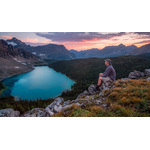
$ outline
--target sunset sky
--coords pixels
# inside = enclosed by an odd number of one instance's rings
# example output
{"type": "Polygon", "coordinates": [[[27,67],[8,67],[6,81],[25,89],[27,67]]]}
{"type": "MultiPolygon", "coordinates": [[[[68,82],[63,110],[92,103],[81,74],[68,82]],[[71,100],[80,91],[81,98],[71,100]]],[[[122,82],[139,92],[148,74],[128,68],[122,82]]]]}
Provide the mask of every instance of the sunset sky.
{"type": "Polygon", "coordinates": [[[93,48],[97,48],[101,49],[105,47],[106,46],[118,45],[122,43],[123,44],[127,46],[133,44],[139,47],[146,44],[150,43],[150,32],[0,32],[0,39],[5,39],[3,40],[10,39],[13,37],[15,37],[28,44],[33,46],[44,45],[51,43],[58,44],[62,44],[69,50],[74,49],[79,51],[81,50],[85,50],[93,48]]]}

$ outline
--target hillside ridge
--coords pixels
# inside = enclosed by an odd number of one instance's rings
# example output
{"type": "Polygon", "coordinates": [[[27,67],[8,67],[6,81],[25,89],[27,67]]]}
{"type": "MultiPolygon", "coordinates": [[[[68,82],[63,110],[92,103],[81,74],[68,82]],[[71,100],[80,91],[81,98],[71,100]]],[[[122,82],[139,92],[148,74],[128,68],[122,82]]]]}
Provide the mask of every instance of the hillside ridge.
{"type": "Polygon", "coordinates": [[[0,116],[6,117],[44,117],[57,116],[55,117],[65,116],[72,117],[70,116],[77,117],[75,116],[81,117],[92,116],[94,117],[111,116],[150,116],[150,101],[149,103],[150,95],[148,94],[150,91],[150,69],[145,69],[144,73],[139,71],[134,70],[133,72],[130,72],[127,78],[123,78],[119,79],[112,83],[107,82],[102,84],[99,90],[96,90],[96,85],[93,84],[88,87],[88,90],[86,90],[79,94],[76,99],[64,101],[63,97],[58,97],[50,104],[44,109],[45,108],[35,108],[20,115],[20,112],[14,110],[10,108],[0,110],[0,116]]]}

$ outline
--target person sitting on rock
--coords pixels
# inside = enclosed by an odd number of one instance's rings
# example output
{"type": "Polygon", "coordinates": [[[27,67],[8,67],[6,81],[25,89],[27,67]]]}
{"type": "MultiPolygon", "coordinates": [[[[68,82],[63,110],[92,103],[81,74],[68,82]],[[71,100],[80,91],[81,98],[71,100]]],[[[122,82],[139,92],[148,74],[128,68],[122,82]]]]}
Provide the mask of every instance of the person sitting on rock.
{"type": "Polygon", "coordinates": [[[116,80],[116,73],[114,68],[113,67],[110,59],[106,59],[105,62],[106,67],[107,67],[104,73],[101,73],[99,74],[98,83],[96,87],[97,91],[98,90],[102,82],[106,83],[107,82],[112,82],[116,80]]]}

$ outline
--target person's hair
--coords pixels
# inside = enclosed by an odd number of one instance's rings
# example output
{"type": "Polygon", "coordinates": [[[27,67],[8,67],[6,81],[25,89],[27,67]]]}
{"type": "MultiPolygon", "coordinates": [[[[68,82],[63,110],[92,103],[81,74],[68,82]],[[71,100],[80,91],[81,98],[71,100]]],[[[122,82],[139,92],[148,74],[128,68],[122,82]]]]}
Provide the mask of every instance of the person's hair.
{"type": "Polygon", "coordinates": [[[112,65],[111,60],[109,59],[104,60],[107,61],[109,65],[112,65]]]}

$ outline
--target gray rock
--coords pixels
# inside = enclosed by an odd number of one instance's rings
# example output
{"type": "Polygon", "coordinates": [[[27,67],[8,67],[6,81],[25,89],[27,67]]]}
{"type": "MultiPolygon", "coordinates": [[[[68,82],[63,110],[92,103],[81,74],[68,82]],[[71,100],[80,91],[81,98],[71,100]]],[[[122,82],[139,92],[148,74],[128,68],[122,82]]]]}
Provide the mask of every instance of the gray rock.
{"type": "Polygon", "coordinates": [[[50,116],[54,115],[54,112],[49,109],[50,108],[45,108],[45,110],[50,116]]]}
{"type": "Polygon", "coordinates": [[[26,112],[21,116],[23,117],[49,117],[50,115],[45,109],[41,108],[35,108],[31,110],[27,112],[26,112]]]}
{"type": "Polygon", "coordinates": [[[76,103],[74,104],[80,106],[81,104],[80,103],[76,103]]]}
{"type": "Polygon", "coordinates": [[[100,92],[99,95],[102,96],[103,96],[102,92],[100,92]]]}
{"type": "Polygon", "coordinates": [[[63,105],[64,106],[69,104],[70,102],[70,100],[68,100],[64,102],[63,105]]]}
{"type": "Polygon", "coordinates": [[[145,80],[149,81],[150,79],[150,77],[149,77],[145,80]]]}
{"type": "Polygon", "coordinates": [[[132,79],[126,78],[121,78],[122,81],[127,81],[132,79]]]}
{"type": "Polygon", "coordinates": [[[57,104],[53,102],[45,108],[46,110],[46,108],[53,109],[53,107],[57,104]]]}
{"type": "Polygon", "coordinates": [[[106,87],[104,83],[102,85],[103,90],[104,89],[106,88],[106,87]]]}
{"type": "Polygon", "coordinates": [[[83,99],[86,100],[92,99],[91,98],[91,96],[87,96],[83,99]]]}
{"type": "Polygon", "coordinates": [[[99,105],[102,103],[102,100],[96,100],[96,104],[99,105]]]}
{"type": "Polygon", "coordinates": [[[102,108],[103,106],[104,108],[108,105],[106,104],[102,104],[102,108]]]}
{"type": "Polygon", "coordinates": [[[130,72],[128,78],[133,79],[138,79],[145,76],[146,75],[142,72],[134,70],[134,72],[130,72]]]}
{"type": "Polygon", "coordinates": [[[65,110],[71,107],[74,103],[73,104],[67,105],[62,108],[62,110],[65,110]]]}
{"type": "Polygon", "coordinates": [[[100,99],[103,101],[106,99],[104,98],[100,99]]]}
{"type": "Polygon", "coordinates": [[[59,104],[64,102],[64,99],[60,97],[59,97],[55,99],[56,104],[59,105],[61,105],[59,104]]]}
{"type": "Polygon", "coordinates": [[[85,90],[82,94],[81,92],[77,97],[77,99],[84,95],[87,96],[85,95],[89,95],[89,92],[85,90]]]}
{"type": "Polygon", "coordinates": [[[61,111],[62,110],[62,106],[60,104],[59,106],[55,105],[54,108],[54,112],[57,113],[61,111]]]}
{"type": "Polygon", "coordinates": [[[14,111],[13,109],[9,108],[5,109],[0,110],[0,117],[19,117],[20,113],[19,111],[14,111]]]}
{"type": "Polygon", "coordinates": [[[88,95],[89,94],[87,90],[86,89],[83,93],[84,95],[88,95]]]}
{"type": "Polygon", "coordinates": [[[64,102],[64,99],[60,97],[59,97],[55,99],[51,104],[46,107],[47,109],[48,107],[51,111],[53,109],[55,105],[60,106],[58,105],[62,105],[60,104],[64,102]]]}
{"type": "Polygon", "coordinates": [[[75,102],[76,103],[80,101],[82,99],[79,98],[75,99],[74,103],[75,102]]]}
{"type": "Polygon", "coordinates": [[[88,90],[89,94],[93,95],[94,93],[95,95],[96,86],[92,84],[92,85],[89,86],[88,90]]]}
{"type": "Polygon", "coordinates": [[[150,69],[145,69],[145,74],[146,76],[150,75],[150,69]]]}

